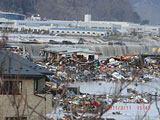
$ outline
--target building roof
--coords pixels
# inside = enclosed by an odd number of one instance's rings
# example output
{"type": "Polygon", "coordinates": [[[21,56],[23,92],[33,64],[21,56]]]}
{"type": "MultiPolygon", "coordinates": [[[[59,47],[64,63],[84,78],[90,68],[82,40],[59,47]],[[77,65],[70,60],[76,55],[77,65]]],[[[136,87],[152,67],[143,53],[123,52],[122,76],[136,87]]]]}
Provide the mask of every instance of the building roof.
{"type": "Polygon", "coordinates": [[[68,51],[68,53],[80,52],[87,53],[92,53],[93,54],[97,52],[87,49],[81,48],[76,48],[78,49],[73,49],[68,51]]]}
{"type": "Polygon", "coordinates": [[[17,76],[34,77],[43,77],[43,76],[52,74],[49,70],[43,67],[38,66],[38,65],[32,62],[27,59],[23,58],[23,57],[6,50],[0,50],[0,74],[6,76],[17,76]]]}
{"type": "Polygon", "coordinates": [[[63,47],[56,47],[54,48],[44,48],[44,51],[53,52],[68,52],[66,51],[71,50],[75,48],[63,47]]]}
{"type": "Polygon", "coordinates": [[[128,33],[128,31],[124,29],[118,29],[115,31],[122,33],[128,33]]]}

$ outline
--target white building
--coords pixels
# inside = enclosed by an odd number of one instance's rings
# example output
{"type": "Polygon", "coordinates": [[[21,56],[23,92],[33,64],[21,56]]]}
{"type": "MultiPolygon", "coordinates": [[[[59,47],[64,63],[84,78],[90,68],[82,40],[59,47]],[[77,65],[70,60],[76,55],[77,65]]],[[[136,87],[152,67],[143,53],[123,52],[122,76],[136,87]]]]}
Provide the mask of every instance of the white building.
{"type": "Polygon", "coordinates": [[[51,28],[51,33],[54,34],[66,35],[70,35],[85,36],[104,36],[102,37],[107,36],[109,35],[109,34],[108,30],[104,29],[95,29],[81,28],[51,28]]]}
{"type": "Polygon", "coordinates": [[[135,24],[130,24],[130,25],[125,27],[124,30],[125,28],[128,32],[129,30],[129,33],[133,33],[132,32],[143,35],[158,36],[160,35],[160,26],[145,25],[135,24]]]}
{"type": "Polygon", "coordinates": [[[90,22],[91,20],[91,15],[89,14],[85,14],[84,22],[90,22]]]}
{"type": "Polygon", "coordinates": [[[146,35],[154,35],[152,36],[156,35],[160,35],[160,27],[158,26],[151,26],[147,25],[149,26],[142,26],[142,29],[144,29],[143,34],[146,35]]]}

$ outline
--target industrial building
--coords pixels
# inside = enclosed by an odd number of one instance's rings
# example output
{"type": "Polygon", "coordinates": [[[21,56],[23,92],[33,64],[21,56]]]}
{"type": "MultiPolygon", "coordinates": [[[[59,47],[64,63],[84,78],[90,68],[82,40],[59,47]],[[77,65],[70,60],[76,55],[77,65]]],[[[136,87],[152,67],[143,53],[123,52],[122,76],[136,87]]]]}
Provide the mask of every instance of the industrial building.
{"type": "Polygon", "coordinates": [[[110,33],[118,32],[122,34],[122,36],[125,30],[125,34],[129,34],[128,35],[134,32],[135,33],[145,35],[155,36],[159,36],[160,34],[160,26],[146,25],[142,25],[134,23],[127,22],[107,21],[94,21],[91,19],[91,15],[87,14],[84,17],[84,21],[74,21],[54,20],[42,20],[40,16],[38,15],[37,17],[33,16],[30,18],[25,19],[25,16],[20,14],[14,13],[8,13],[0,12],[0,29],[6,28],[10,28],[15,29],[18,31],[25,30],[39,31],[44,30],[49,30],[49,33],[70,35],[74,35],[101,36],[107,36],[109,32],[110,33]],[[107,30],[107,35],[106,33],[107,30]],[[2,17],[1,15],[2,13],[2,17]]]}
{"type": "Polygon", "coordinates": [[[80,28],[51,28],[51,33],[54,34],[69,35],[85,36],[108,36],[109,34],[108,30],[104,29],[94,29],[80,28]]]}
{"type": "Polygon", "coordinates": [[[10,20],[23,20],[27,17],[26,16],[18,13],[4,12],[0,11],[0,18],[2,18],[10,20]]]}

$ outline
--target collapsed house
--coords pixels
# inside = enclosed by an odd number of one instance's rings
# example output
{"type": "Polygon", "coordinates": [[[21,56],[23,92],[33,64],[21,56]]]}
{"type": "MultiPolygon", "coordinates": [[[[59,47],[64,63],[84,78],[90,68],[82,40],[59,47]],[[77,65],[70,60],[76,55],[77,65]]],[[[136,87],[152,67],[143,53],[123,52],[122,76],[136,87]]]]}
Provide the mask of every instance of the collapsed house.
{"type": "Polygon", "coordinates": [[[50,59],[54,59],[54,60],[58,59],[62,57],[72,57],[74,59],[81,60],[79,59],[92,60],[90,61],[94,60],[98,60],[100,55],[102,55],[102,54],[88,49],[82,48],[77,48],[61,47],[57,47],[53,48],[46,48],[41,51],[43,57],[45,61],[49,61],[50,59]]]}

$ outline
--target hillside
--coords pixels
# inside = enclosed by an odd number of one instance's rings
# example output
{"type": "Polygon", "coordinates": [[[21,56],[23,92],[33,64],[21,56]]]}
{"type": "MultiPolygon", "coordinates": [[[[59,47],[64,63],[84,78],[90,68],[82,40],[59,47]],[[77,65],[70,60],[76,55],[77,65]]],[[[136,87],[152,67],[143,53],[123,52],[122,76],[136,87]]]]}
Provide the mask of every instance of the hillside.
{"type": "Polygon", "coordinates": [[[30,14],[36,13],[34,6],[35,6],[38,0],[0,0],[0,10],[3,11],[16,12],[27,15],[32,15],[30,14]]]}
{"type": "Polygon", "coordinates": [[[160,13],[159,15],[160,7],[160,0],[133,0],[132,3],[133,6],[135,11],[138,13],[142,20],[149,20],[151,24],[160,24],[160,13]]]}
{"type": "Polygon", "coordinates": [[[92,14],[93,21],[94,20],[110,20],[127,21],[131,21],[138,22],[139,20],[139,19],[136,13],[133,12],[131,6],[130,2],[127,0],[123,0],[119,1],[115,0],[92,0],[41,0],[36,6],[36,11],[41,14],[42,17],[45,17],[53,19],[73,20],[83,20],[83,18],[84,14],[88,13],[92,14]]]}
{"type": "Polygon", "coordinates": [[[51,19],[73,20],[83,20],[83,18],[84,14],[88,13],[93,15],[92,16],[93,20],[107,20],[124,21],[139,22],[139,17],[132,9],[132,7],[129,0],[1,0],[0,5],[0,10],[9,11],[13,11],[29,15],[36,13],[40,14],[43,18],[45,17],[51,19]]]}

